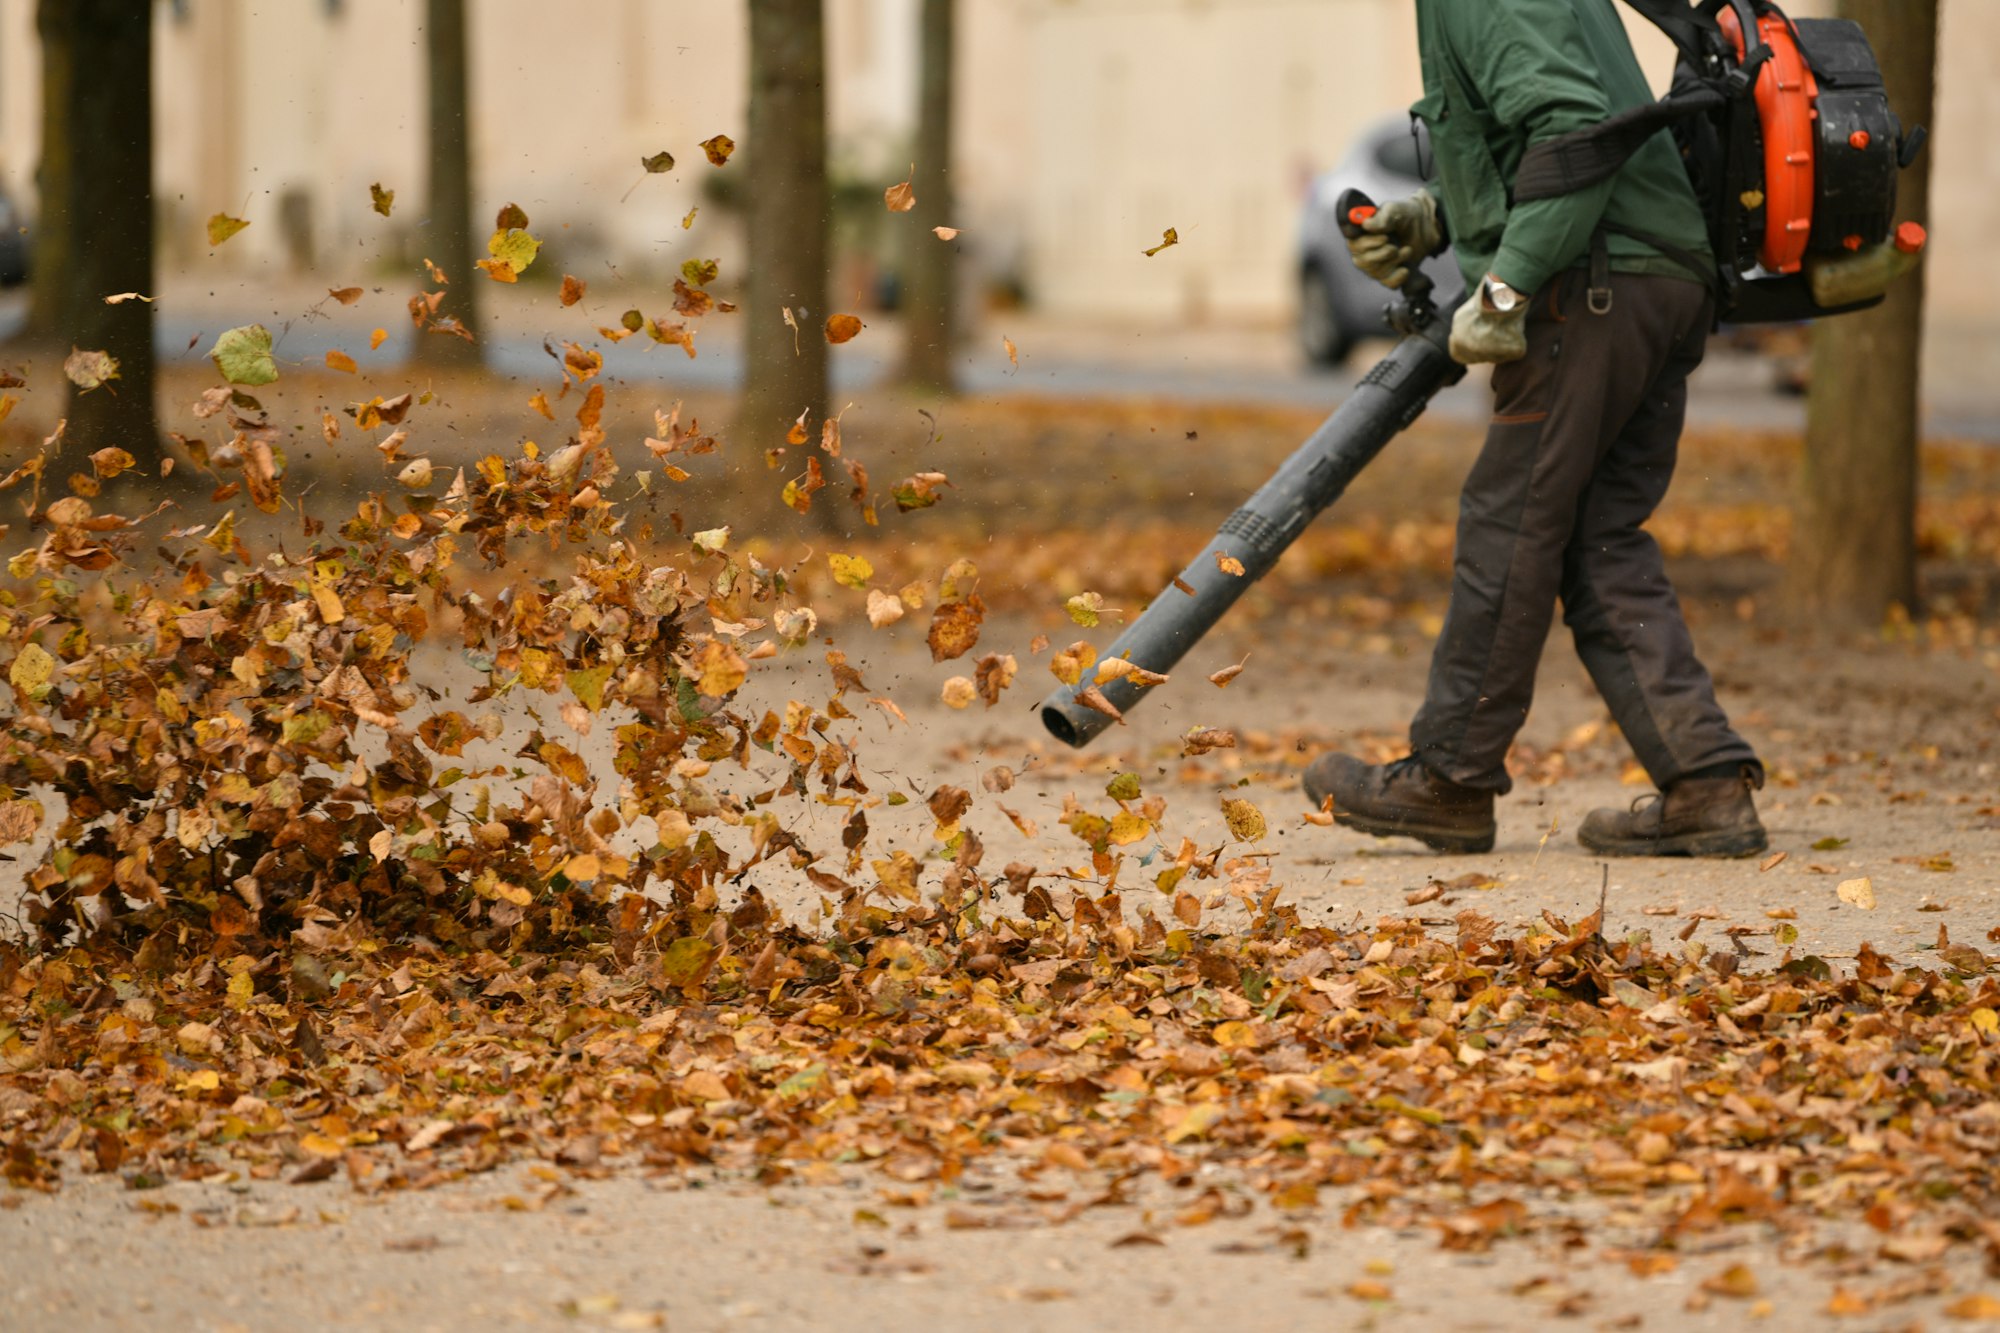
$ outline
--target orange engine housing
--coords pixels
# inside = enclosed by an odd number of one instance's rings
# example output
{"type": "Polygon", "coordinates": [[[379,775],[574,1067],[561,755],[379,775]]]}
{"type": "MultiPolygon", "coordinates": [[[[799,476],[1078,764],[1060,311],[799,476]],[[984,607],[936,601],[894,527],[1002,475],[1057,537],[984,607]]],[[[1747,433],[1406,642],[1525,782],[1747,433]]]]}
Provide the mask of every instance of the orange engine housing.
{"type": "MultiPolygon", "coordinates": [[[[1765,231],[1758,261],[1773,274],[1794,274],[1801,270],[1810,240],[1816,195],[1817,105],[1820,88],[1787,20],[1766,15],[1758,21],[1758,35],[1773,53],[1758,72],[1754,91],[1763,131],[1765,163],[1765,231]]],[[[1735,12],[1725,7],[1716,18],[1741,60],[1748,54],[1743,30],[1735,12]]]]}

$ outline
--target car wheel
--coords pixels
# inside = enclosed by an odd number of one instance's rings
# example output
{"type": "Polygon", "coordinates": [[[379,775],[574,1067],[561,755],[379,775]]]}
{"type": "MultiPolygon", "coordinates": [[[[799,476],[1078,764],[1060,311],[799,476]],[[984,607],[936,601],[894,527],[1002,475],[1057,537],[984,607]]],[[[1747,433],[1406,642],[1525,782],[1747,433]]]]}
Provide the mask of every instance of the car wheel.
{"type": "Polygon", "coordinates": [[[1353,340],[1343,328],[1328,284],[1317,268],[1307,268],[1301,275],[1298,310],[1298,334],[1302,351],[1309,362],[1315,366],[1336,367],[1346,362],[1353,346],[1353,340]]]}

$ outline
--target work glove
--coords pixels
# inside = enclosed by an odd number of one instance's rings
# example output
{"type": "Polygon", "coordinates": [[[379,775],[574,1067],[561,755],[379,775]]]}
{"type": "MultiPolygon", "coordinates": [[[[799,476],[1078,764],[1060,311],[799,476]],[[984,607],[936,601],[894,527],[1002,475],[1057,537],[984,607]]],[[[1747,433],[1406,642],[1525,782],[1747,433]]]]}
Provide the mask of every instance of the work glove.
{"type": "Polygon", "coordinates": [[[1435,198],[1426,190],[1409,197],[1380,207],[1375,215],[1362,224],[1363,235],[1347,240],[1353,262],[1363,273],[1390,288],[1398,289],[1407,281],[1412,266],[1437,253],[1446,242],[1435,198]]]}
{"type": "Polygon", "coordinates": [[[1527,355],[1526,329],[1530,303],[1524,300],[1514,310],[1502,312],[1488,308],[1480,293],[1476,291],[1465,300],[1454,317],[1449,344],[1450,356],[1463,365],[1498,364],[1520,360],[1527,355]]]}

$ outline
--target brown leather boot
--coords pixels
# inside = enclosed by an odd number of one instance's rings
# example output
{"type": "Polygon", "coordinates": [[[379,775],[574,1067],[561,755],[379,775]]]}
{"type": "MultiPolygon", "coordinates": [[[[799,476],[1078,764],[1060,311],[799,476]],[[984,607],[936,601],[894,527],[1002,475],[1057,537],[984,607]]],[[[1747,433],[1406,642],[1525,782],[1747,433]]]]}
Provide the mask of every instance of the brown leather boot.
{"type": "Polygon", "coordinates": [[[1768,849],[1768,838],[1756,812],[1752,792],[1763,785],[1760,768],[1746,763],[1735,776],[1681,779],[1663,793],[1640,798],[1629,811],[1597,810],[1588,816],[1578,833],[1579,842],[1589,851],[1604,856],[1669,856],[1741,858],[1759,855],[1768,849]]]}
{"type": "Polygon", "coordinates": [[[1337,823],[1378,836],[1406,836],[1416,838],[1434,850],[1451,853],[1482,853],[1491,851],[1495,843],[1494,792],[1459,785],[1432,772],[1414,755],[1387,765],[1369,765],[1345,754],[1329,753],[1312,762],[1304,776],[1304,789],[1314,808],[1322,808],[1330,795],[1337,823]]]}

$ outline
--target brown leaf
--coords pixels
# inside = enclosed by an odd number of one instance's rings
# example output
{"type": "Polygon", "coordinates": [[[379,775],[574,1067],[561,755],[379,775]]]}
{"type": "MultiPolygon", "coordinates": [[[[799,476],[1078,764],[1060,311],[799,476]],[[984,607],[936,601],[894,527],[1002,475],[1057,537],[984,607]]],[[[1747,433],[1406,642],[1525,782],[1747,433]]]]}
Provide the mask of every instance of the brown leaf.
{"type": "Polygon", "coordinates": [[[910,212],[915,206],[916,200],[911,182],[907,181],[888,187],[885,191],[885,203],[888,211],[899,213],[910,212]]]}
{"type": "Polygon", "coordinates": [[[843,344],[853,339],[863,328],[862,320],[850,314],[833,314],[825,321],[824,334],[827,342],[836,345],[843,344]]]}

